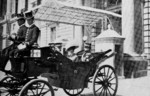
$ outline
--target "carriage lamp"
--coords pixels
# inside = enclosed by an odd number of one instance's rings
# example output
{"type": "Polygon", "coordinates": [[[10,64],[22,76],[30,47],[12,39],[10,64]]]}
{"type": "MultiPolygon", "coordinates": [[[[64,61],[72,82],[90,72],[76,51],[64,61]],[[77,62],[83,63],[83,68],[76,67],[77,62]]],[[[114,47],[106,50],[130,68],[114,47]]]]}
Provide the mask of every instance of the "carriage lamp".
{"type": "Polygon", "coordinates": [[[41,56],[41,50],[39,49],[32,49],[30,55],[31,57],[36,58],[40,58],[41,56]]]}

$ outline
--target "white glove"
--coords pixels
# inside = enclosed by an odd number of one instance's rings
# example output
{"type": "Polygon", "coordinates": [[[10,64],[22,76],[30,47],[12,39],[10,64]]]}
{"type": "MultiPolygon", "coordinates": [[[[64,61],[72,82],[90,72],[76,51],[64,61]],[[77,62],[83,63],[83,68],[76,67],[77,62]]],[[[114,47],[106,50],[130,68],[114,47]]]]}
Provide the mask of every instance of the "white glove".
{"type": "Polygon", "coordinates": [[[13,33],[9,36],[13,39],[17,38],[16,37],[16,33],[13,33]]]}
{"type": "Polygon", "coordinates": [[[22,50],[26,48],[28,46],[24,43],[19,44],[17,47],[19,50],[22,50]]]}

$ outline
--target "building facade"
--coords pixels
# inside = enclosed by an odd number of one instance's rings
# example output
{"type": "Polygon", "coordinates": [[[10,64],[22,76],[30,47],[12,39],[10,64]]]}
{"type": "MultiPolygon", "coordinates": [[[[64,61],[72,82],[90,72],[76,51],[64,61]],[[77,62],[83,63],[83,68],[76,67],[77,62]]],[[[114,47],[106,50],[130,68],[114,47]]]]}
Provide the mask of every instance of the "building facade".
{"type": "MultiPolygon", "coordinates": [[[[141,56],[143,53],[149,56],[150,54],[150,32],[149,34],[150,26],[149,28],[150,23],[149,21],[150,17],[149,12],[150,14],[150,0],[58,0],[58,1],[79,6],[86,6],[95,8],[100,9],[111,11],[122,15],[122,18],[120,18],[112,16],[108,16],[104,18],[92,26],[81,26],[65,24],[52,22],[41,21],[35,20],[35,24],[40,28],[41,32],[38,43],[41,47],[44,46],[48,46],[48,44],[55,41],[56,39],[61,38],[67,39],[68,41],[72,40],[76,40],[79,44],[80,45],[79,50],[81,50],[83,46],[83,36],[87,36],[88,38],[86,42],[91,43],[92,47],[92,52],[96,51],[95,50],[95,37],[99,35],[102,31],[107,29],[107,24],[111,24],[114,30],[120,34],[120,35],[125,37],[123,48],[123,53],[127,54],[134,57],[139,56],[141,56]]],[[[33,8],[40,5],[42,1],[43,0],[0,0],[0,35],[5,34],[10,34],[16,32],[17,32],[18,28],[17,22],[15,20],[15,14],[31,10],[33,8]]],[[[0,40],[0,49],[2,49],[8,46],[11,42],[7,40],[0,40]]],[[[118,50],[117,47],[114,49],[118,50]]]]}
{"type": "Polygon", "coordinates": [[[149,14],[150,10],[150,0],[145,0],[144,7],[143,18],[144,32],[144,52],[149,55],[150,53],[150,12],[149,14]]]}
{"type": "MultiPolygon", "coordinates": [[[[39,42],[41,46],[47,46],[49,42],[53,42],[58,38],[66,38],[70,40],[74,39],[78,41],[81,47],[82,47],[83,42],[82,38],[83,36],[87,36],[89,37],[87,41],[88,42],[92,44],[92,49],[94,52],[95,46],[95,42],[94,38],[101,33],[102,30],[107,30],[107,26],[110,22],[113,26],[115,31],[117,31],[120,35],[124,35],[126,39],[124,49],[127,50],[137,51],[138,54],[143,54],[143,48],[145,53],[146,53],[150,52],[149,50],[149,46],[148,39],[149,41],[148,28],[148,19],[147,21],[149,10],[148,12],[149,6],[149,0],[145,0],[145,5],[142,5],[144,1],[140,0],[131,0],[134,2],[130,2],[126,3],[126,1],[120,0],[59,0],[57,1],[66,2],[71,4],[75,4],[81,6],[86,6],[111,11],[120,14],[122,14],[123,18],[111,17],[110,15],[108,18],[104,18],[104,20],[97,22],[93,27],[83,26],[79,26],[64,24],[51,22],[39,21],[35,21],[36,25],[40,28],[41,31],[40,42],[39,42]],[[131,28],[130,22],[124,22],[127,21],[126,16],[126,15],[131,14],[131,16],[134,21],[133,27],[131,28]],[[128,8],[127,4],[131,5],[133,12],[129,12],[127,13],[124,9],[128,8]],[[133,41],[138,42],[136,43],[132,43],[132,48],[125,47],[127,46],[129,41],[133,41]],[[135,38],[133,35],[136,34],[135,31],[139,32],[139,36],[137,36],[136,40],[132,38],[135,38]],[[137,22],[137,17],[139,18],[140,15],[140,20],[138,19],[140,23],[136,24],[137,22]],[[133,36],[130,36],[130,33],[135,33],[131,35],[133,36]],[[127,37],[130,37],[133,39],[129,40],[129,38],[127,37]],[[143,8],[144,10],[144,16],[143,13],[143,8]],[[142,44],[142,48],[141,45],[138,45],[138,44],[142,44]],[[143,23],[145,27],[142,26],[143,23]],[[143,27],[145,31],[143,32],[143,27]],[[144,33],[144,38],[142,35],[143,35],[143,34],[144,33]],[[145,42],[144,44],[141,42],[145,42]],[[139,6],[141,7],[136,7],[139,6]],[[144,19],[144,24],[143,22],[144,19]]],[[[9,34],[15,32],[17,32],[18,26],[15,20],[15,14],[27,11],[41,4],[42,0],[1,0],[0,3],[0,34],[9,34]]],[[[6,40],[1,40],[0,43],[1,46],[0,49],[4,48],[10,44],[10,42],[6,40]]]]}

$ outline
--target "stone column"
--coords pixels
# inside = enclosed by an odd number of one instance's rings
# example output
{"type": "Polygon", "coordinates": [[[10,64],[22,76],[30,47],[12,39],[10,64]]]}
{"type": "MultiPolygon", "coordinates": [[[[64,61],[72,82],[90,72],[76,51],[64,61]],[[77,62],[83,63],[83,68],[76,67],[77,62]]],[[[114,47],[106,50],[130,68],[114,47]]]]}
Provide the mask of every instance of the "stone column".
{"type": "Polygon", "coordinates": [[[125,38],[124,45],[124,53],[135,55],[138,55],[135,53],[134,46],[134,42],[135,44],[134,39],[134,34],[135,36],[134,29],[134,21],[135,23],[134,18],[134,0],[122,0],[122,33],[125,38]]]}
{"type": "Polygon", "coordinates": [[[139,56],[143,51],[142,42],[143,44],[142,35],[142,21],[141,6],[141,1],[139,0],[122,0],[122,33],[125,38],[126,38],[124,44],[124,53],[130,54],[132,56],[139,56]]]}
{"type": "MultiPolygon", "coordinates": [[[[74,36],[76,41],[78,42],[79,46],[79,48],[75,51],[79,51],[82,50],[83,40],[82,41],[83,35],[83,31],[82,26],[74,26],[74,36]]],[[[80,0],[76,0],[76,5],[81,6],[82,6],[82,1],[80,0]]]]}
{"type": "Polygon", "coordinates": [[[142,19],[141,2],[142,4],[141,0],[122,0],[122,33],[125,38],[124,45],[124,53],[129,54],[124,56],[124,67],[125,71],[124,74],[126,78],[137,77],[135,78],[147,75],[146,68],[147,70],[147,61],[144,59],[143,59],[141,55],[143,51],[142,44],[143,43],[142,36],[142,19]],[[146,71],[141,71],[141,70],[145,70],[146,71]]]}

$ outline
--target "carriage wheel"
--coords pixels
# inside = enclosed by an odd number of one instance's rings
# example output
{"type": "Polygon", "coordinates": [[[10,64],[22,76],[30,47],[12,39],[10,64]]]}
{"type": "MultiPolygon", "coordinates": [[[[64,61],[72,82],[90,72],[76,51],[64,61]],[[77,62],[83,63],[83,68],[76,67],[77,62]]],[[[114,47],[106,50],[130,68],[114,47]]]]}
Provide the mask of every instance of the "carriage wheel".
{"type": "Polygon", "coordinates": [[[79,89],[63,89],[65,93],[69,95],[70,96],[76,96],[80,94],[84,89],[85,88],[81,88],[79,89]]]}
{"type": "Polygon", "coordinates": [[[102,66],[98,69],[96,71],[94,75],[93,84],[93,92],[94,96],[116,96],[117,89],[118,87],[118,79],[116,74],[114,68],[109,65],[104,65],[102,66]]]}
{"type": "Polygon", "coordinates": [[[19,90],[20,92],[19,86],[17,86],[13,85],[15,83],[19,83],[19,81],[13,77],[9,76],[8,77],[4,77],[0,82],[0,83],[4,84],[3,83],[11,85],[12,84],[13,86],[6,86],[8,85],[4,86],[0,86],[0,96],[18,96],[19,90]]]}
{"type": "Polygon", "coordinates": [[[32,80],[25,85],[22,89],[19,94],[19,96],[54,96],[54,91],[52,87],[47,81],[38,79],[33,79],[35,80],[32,80]]]}

